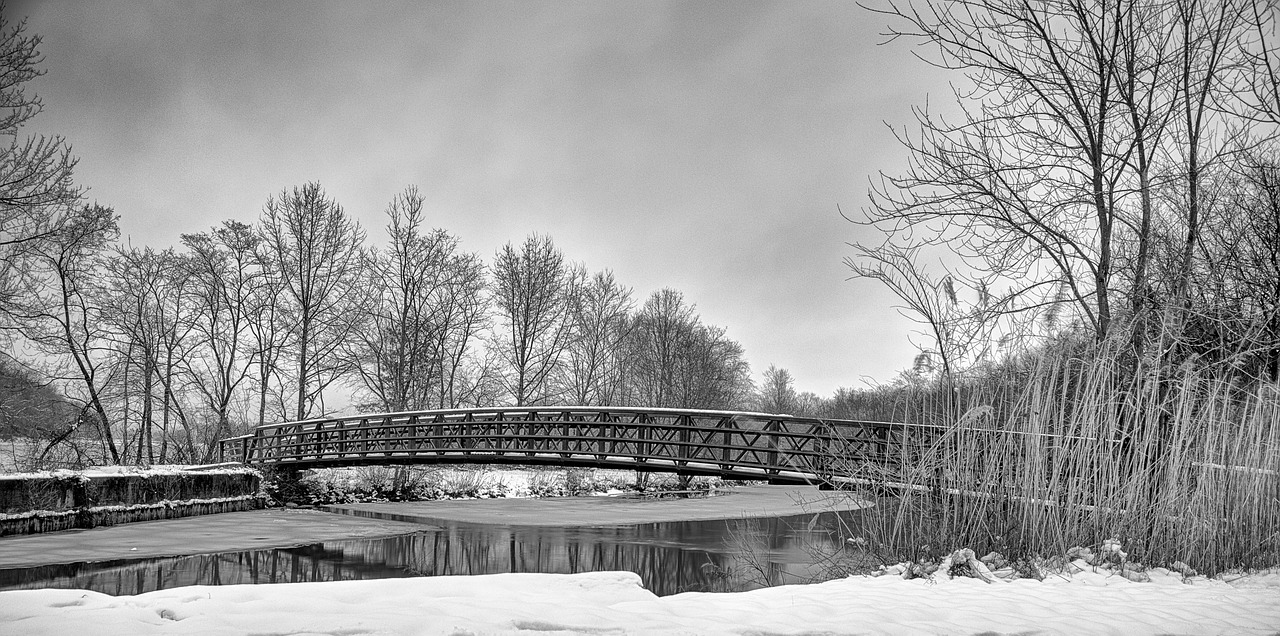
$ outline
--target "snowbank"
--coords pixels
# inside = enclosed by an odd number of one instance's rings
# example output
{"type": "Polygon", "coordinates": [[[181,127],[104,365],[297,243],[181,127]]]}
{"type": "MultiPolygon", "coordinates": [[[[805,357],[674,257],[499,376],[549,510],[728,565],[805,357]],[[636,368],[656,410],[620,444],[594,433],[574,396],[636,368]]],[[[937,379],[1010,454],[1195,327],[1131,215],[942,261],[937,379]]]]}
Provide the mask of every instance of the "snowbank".
{"type": "Polygon", "coordinates": [[[256,470],[237,463],[226,463],[211,465],[155,465],[147,467],[135,466],[103,466],[87,468],[82,470],[70,470],[64,469],[19,473],[0,473],[0,480],[23,480],[56,478],[67,479],[112,477],[119,476],[133,476],[144,477],[160,475],[175,475],[191,473],[235,475],[244,474],[257,474],[256,470]]]}
{"type": "Polygon", "coordinates": [[[1280,574],[1245,577],[1230,582],[1197,578],[1186,584],[1178,575],[1160,574],[1147,584],[1091,573],[990,585],[973,578],[904,580],[898,577],[853,577],[815,585],[785,586],[732,594],[688,593],[659,598],[641,587],[639,576],[628,572],[599,572],[569,575],[513,574],[268,585],[202,586],[170,589],[131,597],[115,597],[79,590],[0,591],[0,632],[35,636],[77,633],[111,634],[448,634],[457,633],[512,634],[534,631],[562,634],[725,634],[764,633],[972,634],[981,632],[1055,634],[1271,634],[1280,629],[1280,574]]]}

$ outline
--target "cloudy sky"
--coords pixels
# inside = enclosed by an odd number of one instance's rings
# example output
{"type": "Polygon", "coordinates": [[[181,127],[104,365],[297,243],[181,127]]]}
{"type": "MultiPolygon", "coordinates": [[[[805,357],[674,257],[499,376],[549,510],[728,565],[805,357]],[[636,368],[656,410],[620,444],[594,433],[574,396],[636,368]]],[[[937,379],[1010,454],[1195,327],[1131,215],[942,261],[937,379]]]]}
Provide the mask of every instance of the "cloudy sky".
{"type": "Polygon", "coordinates": [[[460,236],[464,248],[490,258],[501,245],[535,232],[549,234],[568,257],[594,270],[612,269],[640,300],[661,287],[680,289],[704,317],[744,345],[756,376],[772,363],[791,370],[800,389],[828,395],[838,387],[887,380],[911,363],[910,323],[896,314],[892,298],[871,281],[848,281],[846,242],[875,239],[839,216],[837,206],[854,215],[865,205],[869,179],[879,170],[900,171],[906,158],[884,125],[910,122],[910,105],[947,96],[946,80],[915,59],[905,45],[878,46],[886,20],[849,2],[277,2],[58,2],[9,2],[9,18],[27,16],[29,32],[42,35],[47,74],[32,84],[47,106],[28,132],[63,134],[81,159],[76,174],[93,199],[118,211],[125,236],[135,245],[173,246],[181,233],[201,230],[227,219],[256,220],[268,195],[315,180],[381,243],[386,203],[408,184],[417,184],[427,199],[433,224],[460,236]]]}

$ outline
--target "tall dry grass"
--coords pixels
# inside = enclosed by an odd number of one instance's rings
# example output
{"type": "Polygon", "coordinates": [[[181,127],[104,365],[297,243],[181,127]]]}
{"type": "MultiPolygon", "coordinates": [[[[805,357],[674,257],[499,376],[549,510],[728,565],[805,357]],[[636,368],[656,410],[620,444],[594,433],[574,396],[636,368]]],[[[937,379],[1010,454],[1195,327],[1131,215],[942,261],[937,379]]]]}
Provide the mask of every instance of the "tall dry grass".
{"type": "Polygon", "coordinates": [[[914,560],[964,547],[999,551],[1010,559],[1058,556],[1074,545],[1094,546],[1111,537],[1121,540],[1131,559],[1152,566],[1182,561],[1203,572],[1280,565],[1280,387],[1187,365],[1172,369],[1125,359],[1119,346],[1099,345],[1009,362],[940,392],[937,386],[916,392],[908,415],[915,420],[891,440],[892,458],[884,467],[848,466],[850,473],[876,471],[905,485],[866,516],[861,532],[885,559],[914,560]]]}

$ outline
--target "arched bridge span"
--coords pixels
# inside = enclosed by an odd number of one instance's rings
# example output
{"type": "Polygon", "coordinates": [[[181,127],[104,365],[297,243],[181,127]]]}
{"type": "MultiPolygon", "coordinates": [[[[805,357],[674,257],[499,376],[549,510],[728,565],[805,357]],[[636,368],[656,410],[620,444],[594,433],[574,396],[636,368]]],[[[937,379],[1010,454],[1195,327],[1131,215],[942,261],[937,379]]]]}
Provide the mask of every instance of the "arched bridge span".
{"type": "Polygon", "coordinates": [[[434,410],[335,417],[261,426],[248,435],[220,440],[221,460],[299,469],[359,465],[424,463],[541,464],[574,467],[603,467],[756,480],[818,483],[848,476],[850,464],[882,465],[904,440],[907,428],[902,424],[821,419],[762,413],[631,407],[544,407],[539,406],[434,410]]]}

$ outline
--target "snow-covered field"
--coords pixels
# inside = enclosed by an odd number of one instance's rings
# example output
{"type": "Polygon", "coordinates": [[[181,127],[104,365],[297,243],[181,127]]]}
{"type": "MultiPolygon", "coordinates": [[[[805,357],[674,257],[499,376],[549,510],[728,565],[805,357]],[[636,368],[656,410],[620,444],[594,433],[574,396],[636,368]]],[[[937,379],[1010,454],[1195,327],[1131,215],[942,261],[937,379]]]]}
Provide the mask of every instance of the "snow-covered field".
{"type": "Polygon", "coordinates": [[[969,577],[904,580],[897,576],[855,577],[811,585],[785,586],[732,594],[688,593],[659,598],[641,587],[639,576],[624,571],[566,575],[517,574],[266,585],[206,586],[178,588],[131,597],[115,597],[79,590],[0,591],[0,633],[17,635],[276,634],[865,634],[1274,634],[1280,631],[1280,573],[1257,574],[1232,580],[1184,579],[1179,575],[1157,571],[1149,583],[1134,583],[1120,576],[1083,571],[1069,577],[989,583],[969,577]]]}

